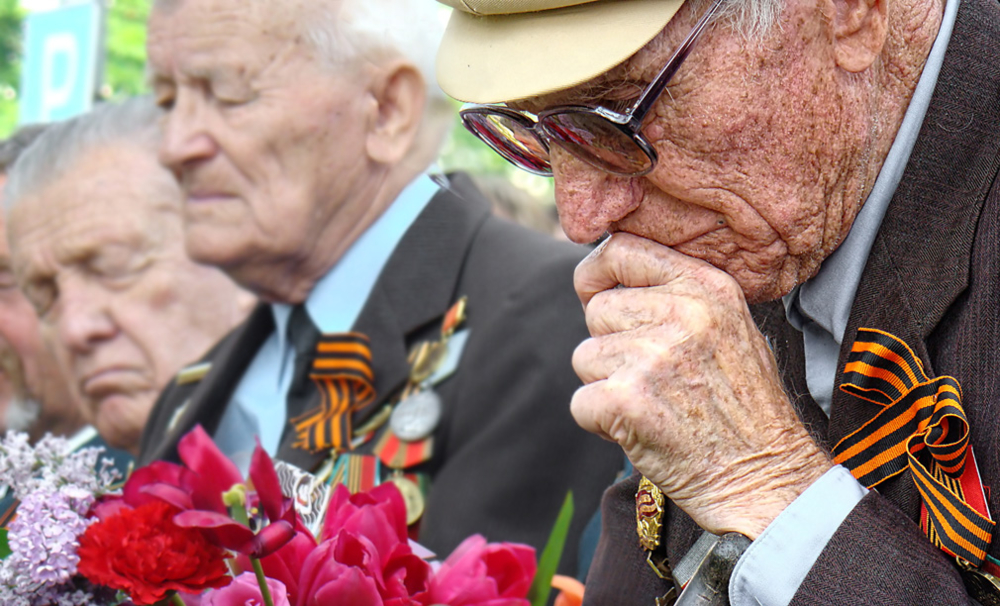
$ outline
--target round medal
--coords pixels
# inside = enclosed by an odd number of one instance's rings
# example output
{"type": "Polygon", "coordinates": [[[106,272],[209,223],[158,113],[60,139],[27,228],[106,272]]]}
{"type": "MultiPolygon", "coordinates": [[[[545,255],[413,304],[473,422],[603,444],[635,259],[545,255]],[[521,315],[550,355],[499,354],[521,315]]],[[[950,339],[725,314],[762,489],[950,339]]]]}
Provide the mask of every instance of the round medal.
{"type": "Polygon", "coordinates": [[[389,479],[399,490],[403,498],[406,507],[407,525],[412,525],[420,519],[424,511],[425,504],[423,495],[418,485],[414,482],[402,476],[396,476],[389,479]]]}
{"type": "Polygon", "coordinates": [[[425,389],[409,396],[397,404],[389,419],[390,429],[400,440],[411,442],[421,440],[429,436],[439,424],[442,412],[442,406],[440,398],[437,393],[430,389],[425,389]]]}

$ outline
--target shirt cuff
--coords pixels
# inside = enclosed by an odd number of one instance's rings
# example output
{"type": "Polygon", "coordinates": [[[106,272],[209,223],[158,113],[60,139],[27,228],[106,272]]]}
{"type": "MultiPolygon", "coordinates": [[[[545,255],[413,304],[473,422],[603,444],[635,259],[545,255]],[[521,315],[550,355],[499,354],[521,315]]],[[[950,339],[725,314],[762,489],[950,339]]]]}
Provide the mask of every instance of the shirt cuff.
{"type": "Polygon", "coordinates": [[[854,507],[868,492],[844,467],[837,465],[824,474],[779,515],[750,546],[737,563],[730,580],[730,601],[733,606],[787,606],[802,582],[837,529],[854,507]]]}

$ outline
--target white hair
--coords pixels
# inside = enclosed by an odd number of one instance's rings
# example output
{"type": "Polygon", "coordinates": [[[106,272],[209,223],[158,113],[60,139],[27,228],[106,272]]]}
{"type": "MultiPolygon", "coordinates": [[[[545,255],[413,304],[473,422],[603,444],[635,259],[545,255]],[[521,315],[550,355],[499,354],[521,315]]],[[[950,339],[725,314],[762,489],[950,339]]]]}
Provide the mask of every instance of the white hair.
{"type": "Polygon", "coordinates": [[[119,104],[101,104],[90,112],[65,121],[49,125],[33,144],[19,157],[10,170],[4,193],[4,206],[8,212],[24,197],[38,192],[74,166],[80,159],[93,150],[115,142],[124,142],[147,149],[155,156],[159,142],[159,130],[158,123],[160,112],[150,97],[144,96],[131,99],[119,104]]]}
{"type": "Polygon", "coordinates": [[[301,11],[298,15],[300,31],[319,53],[322,58],[334,65],[343,65],[363,58],[377,63],[396,57],[402,57],[410,61],[417,67],[426,83],[428,98],[433,101],[447,99],[435,80],[435,57],[446,25],[449,11],[431,0],[342,0],[338,3],[327,0],[311,0],[309,9],[301,11]]]}
{"type": "MultiPolygon", "coordinates": [[[[728,0],[722,7],[716,19],[726,22],[735,31],[748,40],[759,40],[773,31],[785,6],[785,0],[728,0]]],[[[702,6],[707,5],[711,0],[696,0],[702,6]]]]}

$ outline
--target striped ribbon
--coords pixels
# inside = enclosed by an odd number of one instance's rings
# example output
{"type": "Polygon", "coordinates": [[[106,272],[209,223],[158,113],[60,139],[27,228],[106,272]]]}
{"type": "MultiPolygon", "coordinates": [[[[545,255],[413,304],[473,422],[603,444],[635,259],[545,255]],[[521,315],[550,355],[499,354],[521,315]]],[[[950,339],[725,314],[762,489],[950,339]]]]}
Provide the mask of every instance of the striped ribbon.
{"type": "Polygon", "coordinates": [[[309,376],[317,385],[321,394],[321,405],[290,420],[297,435],[293,447],[314,452],[329,450],[341,452],[351,449],[351,416],[353,412],[365,407],[374,401],[375,395],[368,337],[359,333],[321,334],[309,376]]]}
{"type": "Polygon", "coordinates": [[[433,436],[414,442],[403,442],[390,430],[384,432],[373,448],[373,452],[381,460],[383,464],[392,469],[407,469],[429,460],[433,455],[433,447],[434,443],[433,436]]]}
{"type": "Polygon", "coordinates": [[[368,491],[381,483],[382,472],[380,462],[375,456],[346,453],[339,457],[331,475],[330,485],[344,484],[349,490],[351,494],[368,491]]]}
{"type": "Polygon", "coordinates": [[[888,333],[873,329],[861,328],[846,365],[841,389],[857,397],[880,405],[883,409],[865,425],[839,442],[834,448],[835,462],[844,465],[864,485],[871,488],[908,469],[923,501],[922,525],[930,540],[941,549],[976,566],[981,566],[991,541],[995,522],[991,519],[969,438],[969,427],[961,402],[961,387],[953,377],[928,378],[919,359],[903,341],[888,333]]]}

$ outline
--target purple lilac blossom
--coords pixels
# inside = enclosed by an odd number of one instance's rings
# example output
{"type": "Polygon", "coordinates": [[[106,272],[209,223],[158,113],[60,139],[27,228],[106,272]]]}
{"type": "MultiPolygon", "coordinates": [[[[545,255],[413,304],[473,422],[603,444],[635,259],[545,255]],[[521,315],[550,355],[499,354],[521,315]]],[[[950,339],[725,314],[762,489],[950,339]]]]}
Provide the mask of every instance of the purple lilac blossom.
{"type": "Polygon", "coordinates": [[[20,501],[16,519],[8,526],[8,538],[11,554],[0,563],[0,604],[15,606],[82,606],[95,603],[92,594],[76,586],[73,579],[79,559],[76,554],[77,540],[91,522],[85,517],[96,496],[107,493],[118,476],[107,459],[103,460],[100,467],[96,466],[102,449],[90,448],[67,454],[67,440],[47,435],[32,448],[25,434],[9,432],[0,443],[0,485],[9,486],[20,501]]]}

